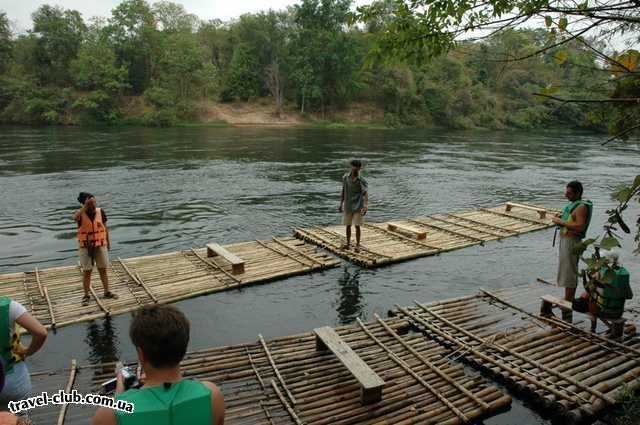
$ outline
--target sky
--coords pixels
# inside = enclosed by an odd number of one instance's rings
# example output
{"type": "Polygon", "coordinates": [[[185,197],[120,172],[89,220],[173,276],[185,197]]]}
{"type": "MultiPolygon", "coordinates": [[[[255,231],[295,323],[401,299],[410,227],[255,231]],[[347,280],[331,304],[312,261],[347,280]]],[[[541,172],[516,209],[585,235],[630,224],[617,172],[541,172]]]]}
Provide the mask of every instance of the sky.
{"type": "MultiPolygon", "coordinates": [[[[122,0],[0,0],[0,11],[5,11],[14,25],[16,33],[21,33],[31,28],[31,13],[43,4],[58,5],[64,8],[77,10],[82,14],[84,19],[88,20],[95,16],[109,17],[111,11],[122,0]]],[[[295,0],[176,0],[172,1],[182,4],[188,12],[194,14],[203,20],[214,19],[228,20],[239,16],[245,13],[271,9],[282,9],[299,2],[295,0]]],[[[146,0],[153,4],[154,0],[146,0]]]]}

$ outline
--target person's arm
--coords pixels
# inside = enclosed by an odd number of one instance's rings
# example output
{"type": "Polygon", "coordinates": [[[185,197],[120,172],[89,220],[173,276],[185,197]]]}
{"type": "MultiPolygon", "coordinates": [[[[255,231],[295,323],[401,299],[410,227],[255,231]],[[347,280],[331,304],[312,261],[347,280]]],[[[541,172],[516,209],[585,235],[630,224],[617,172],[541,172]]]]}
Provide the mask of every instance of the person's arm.
{"type": "Polygon", "coordinates": [[[213,414],[213,421],[212,425],[224,425],[225,413],[225,406],[224,399],[223,395],[216,385],[211,382],[207,381],[200,381],[211,390],[211,403],[213,414]]]}
{"type": "Polygon", "coordinates": [[[79,222],[81,221],[82,214],[85,210],[85,205],[82,206],[82,207],[74,212],[73,217],[74,221],[79,222]]]}
{"type": "Polygon", "coordinates": [[[117,424],[115,415],[113,410],[103,407],[101,407],[96,410],[96,412],[91,421],[91,425],[115,425],[117,424]]]}
{"type": "Polygon", "coordinates": [[[338,212],[343,212],[343,208],[345,197],[345,185],[343,180],[341,195],[340,205],[338,209],[338,212]]]}
{"type": "Polygon", "coordinates": [[[29,332],[31,336],[31,340],[29,346],[20,353],[19,354],[26,356],[30,356],[37,352],[43,345],[47,337],[47,329],[35,318],[30,313],[26,312],[17,318],[15,322],[17,323],[29,332]]]}
{"type": "Polygon", "coordinates": [[[107,245],[107,249],[110,250],[111,248],[110,237],[108,228],[106,224],[107,223],[104,223],[106,238],[107,245]]]}
{"type": "Polygon", "coordinates": [[[364,215],[367,213],[368,209],[368,191],[363,193],[363,207],[361,211],[361,214],[364,215]]]}

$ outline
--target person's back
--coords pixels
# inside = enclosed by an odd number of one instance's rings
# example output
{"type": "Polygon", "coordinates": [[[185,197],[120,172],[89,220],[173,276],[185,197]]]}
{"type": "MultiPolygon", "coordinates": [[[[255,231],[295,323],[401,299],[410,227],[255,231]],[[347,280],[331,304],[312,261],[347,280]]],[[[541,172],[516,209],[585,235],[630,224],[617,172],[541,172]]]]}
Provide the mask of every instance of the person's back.
{"type": "Polygon", "coordinates": [[[98,409],[92,421],[92,425],[138,425],[149,424],[158,425],[173,424],[208,425],[222,425],[224,421],[224,400],[220,391],[213,383],[182,378],[179,365],[185,354],[189,339],[189,322],[183,314],[172,306],[155,305],[141,308],[134,317],[130,327],[130,336],[145,374],[144,386],[139,389],[130,389],[124,392],[124,380],[119,372],[116,399],[132,403],[134,412],[116,411],[104,408],[98,409]]]}

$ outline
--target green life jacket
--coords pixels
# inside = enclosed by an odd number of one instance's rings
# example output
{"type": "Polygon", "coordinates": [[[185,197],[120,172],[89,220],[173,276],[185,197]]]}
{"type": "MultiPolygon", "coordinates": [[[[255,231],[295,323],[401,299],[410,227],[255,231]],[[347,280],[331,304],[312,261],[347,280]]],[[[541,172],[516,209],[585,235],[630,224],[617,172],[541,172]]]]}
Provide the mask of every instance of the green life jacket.
{"type": "MultiPolygon", "coordinates": [[[[584,230],[578,234],[581,239],[585,237],[592,218],[593,206],[592,202],[588,200],[583,200],[579,199],[566,205],[562,213],[561,219],[566,222],[572,222],[572,218],[571,214],[578,206],[582,204],[587,207],[587,216],[584,230]]],[[[569,231],[565,226],[562,230],[562,233],[565,234],[569,231]]]]}
{"type": "Polygon", "coordinates": [[[11,332],[9,314],[11,299],[3,296],[0,299],[0,356],[4,369],[5,375],[12,371],[14,360],[12,354],[12,341],[10,337],[11,332]]]}
{"type": "MultiPolygon", "coordinates": [[[[613,319],[621,317],[624,312],[625,301],[632,298],[633,294],[629,282],[630,274],[624,267],[618,267],[613,269],[615,275],[611,282],[612,283],[590,282],[586,288],[592,301],[597,305],[597,313],[600,317],[613,319]]],[[[606,274],[607,268],[603,267],[600,272],[601,275],[606,274]]]]}
{"type": "Polygon", "coordinates": [[[134,404],[133,414],[116,410],[115,412],[118,425],[180,425],[184,424],[195,425],[212,425],[213,415],[211,404],[211,390],[201,382],[195,380],[183,379],[167,388],[163,385],[139,389],[130,389],[116,396],[117,400],[125,400],[134,404]]]}

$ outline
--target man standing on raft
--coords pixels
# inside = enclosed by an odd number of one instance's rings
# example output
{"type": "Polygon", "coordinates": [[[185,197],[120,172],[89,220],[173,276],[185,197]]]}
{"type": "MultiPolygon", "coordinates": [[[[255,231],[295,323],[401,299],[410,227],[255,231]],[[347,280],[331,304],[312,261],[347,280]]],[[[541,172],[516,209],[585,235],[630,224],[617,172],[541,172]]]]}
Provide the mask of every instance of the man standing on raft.
{"type": "Polygon", "coordinates": [[[78,228],[77,238],[79,243],[79,254],[80,262],[83,273],[83,280],[84,296],[82,300],[82,305],[87,305],[90,300],[91,275],[93,270],[94,260],[98,269],[104,290],[104,297],[114,299],[119,297],[108,290],[109,286],[107,272],[107,267],[109,263],[108,254],[110,247],[109,233],[106,224],[107,219],[106,215],[102,209],[96,207],[96,199],[91,193],[81,192],[78,197],[78,201],[84,206],[74,213],[73,218],[77,222],[78,228]]]}
{"type": "Polygon", "coordinates": [[[342,249],[350,249],[351,231],[351,225],[355,225],[356,237],[356,244],[355,251],[359,252],[360,248],[361,232],[360,226],[363,224],[363,217],[366,213],[368,208],[368,185],[366,181],[360,174],[362,164],[360,160],[351,160],[351,172],[345,174],[342,178],[342,188],[340,205],[338,211],[343,213],[343,223],[346,227],[346,237],[347,241],[346,245],[342,246],[342,249]]]}
{"type": "Polygon", "coordinates": [[[559,226],[561,235],[559,247],[559,262],[557,280],[557,285],[565,288],[565,300],[571,302],[575,299],[575,294],[578,281],[578,270],[579,256],[575,251],[576,247],[582,240],[585,236],[592,217],[592,202],[587,200],[582,200],[583,188],[582,184],[577,181],[572,181],[566,185],[565,197],[571,202],[565,206],[561,215],[552,217],[552,221],[559,226]]]}

